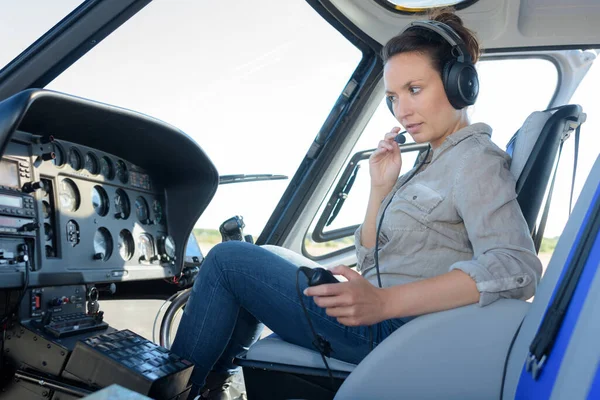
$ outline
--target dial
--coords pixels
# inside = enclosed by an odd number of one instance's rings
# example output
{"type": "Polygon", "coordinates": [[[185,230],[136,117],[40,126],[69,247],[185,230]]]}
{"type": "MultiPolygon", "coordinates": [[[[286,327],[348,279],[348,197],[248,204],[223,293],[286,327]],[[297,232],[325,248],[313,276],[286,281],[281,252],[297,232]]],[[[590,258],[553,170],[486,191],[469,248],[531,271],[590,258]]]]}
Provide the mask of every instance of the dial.
{"type": "Polygon", "coordinates": [[[128,230],[125,229],[120,232],[119,237],[118,246],[121,257],[125,260],[130,260],[133,255],[134,251],[134,247],[135,247],[132,235],[128,230]]]}
{"type": "Polygon", "coordinates": [[[45,237],[46,241],[50,241],[52,240],[54,236],[54,232],[52,226],[48,223],[44,223],[44,229],[45,237]]]}
{"type": "Polygon", "coordinates": [[[105,190],[100,186],[94,186],[92,190],[91,198],[93,207],[97,214],[101,216],[105,216],[109,210],[109,201],[108,196],[105,190]]]}
{"type": "Polygon", "coordinates": [[[105,228],[101,227],[96,232],[94,236],[93,246],[94,248],[94,259],[99,260],[107,261],[110,257],[112,253],[113,245],[112,237],[109,231],[105,228]]]}
{"type": "Polygon", "coordinates": [[[63,166],[65,162],[65,158],[64,151],[60,145],[59,144],[55,142],[53,145],[54,149],[55,157],[52,161],[54,165],[58,167],[63,166]]]}
{"type": "Polygon", "coordinates": [[[80,204],[80,195],[76,185],[72,180],[68,179],[63,179],[60,184],[59,191],[59,196],[62,209],[68,211],[74,212],[79,208],[80,204]]]}
{"type": "Polygon", "coordinates": [[[71,167],[75,170],[77,171],[81,169],[82,167],[82,157],[78,150],[76,148],[72,148],[69,150],[68,157],[68,162],[71,167]]]}
{"type": "Polygon", "coordinates": [[[136,199],[135,205],[136,209],[136,214],[139,221],[143,224],[148,224],[149,222],[149,212],[148,205],[145,199],[141,196],[136,199]]]}
{"type": "Polygon", "coordinates": [[[175,254],[175,243],[172,237],[170,236],[163,236],[160,240],[160,247],[159,249],[162,254],[161,255],[161,256],[165,256],[169,258],[170,259],[174,258],[175,254]]]}
{"type": "Polygon", "coordinates": [[[163,220],[163,209],[161,204],[158,200],[154,200],[152,206],[153,211],[154,215],[154,224],[161,224],[163,220]]]}
{"type": "Polygon", "coordinates": [[[114,166],[111,160],[107,157],[102,157],[100,160],[100,172],[106,179],[110,180],[114,179],[115,175],[114,166]]]}
{"type": "Polygon", "coordinates": [[[47,201],[43,201],[42,204],[43,214],[46,219],[50,217],[51,210],[51,206],[50,205],[47,201]]]}
{"type": "Polygon", "coordinates": [[[153,260],[154,256],[154,246],[152,237],[148,234],[144,234],[139,236],[138,241],[138,247],[140,255],[140,261],[149,262],[153,260]]]}
{"type": "Polygon", "coordinates": [[[130,202],[128,197],[126,193],[121,189],[117,189],[114,200],[115,208],[115,218],[120,219],[127,219],[130,214],[130,202]]]}
{"type": "Polygon", "coordinates": [[[89,173],[93,175],[97,175],[100,169],[99,167],[99,163],[97,157],[93,154],[94,153],[88,152],[85,157],[85,163],[84,161],[85,168],[89,173]]]}
{"type": "Polygon", "coordinates": [[[122,160],[118,160],[116,164],[116,174],[119,180],[123,183],[128,183],[129,179],[129,173],[127,169],[126,165],[122,160]]]}

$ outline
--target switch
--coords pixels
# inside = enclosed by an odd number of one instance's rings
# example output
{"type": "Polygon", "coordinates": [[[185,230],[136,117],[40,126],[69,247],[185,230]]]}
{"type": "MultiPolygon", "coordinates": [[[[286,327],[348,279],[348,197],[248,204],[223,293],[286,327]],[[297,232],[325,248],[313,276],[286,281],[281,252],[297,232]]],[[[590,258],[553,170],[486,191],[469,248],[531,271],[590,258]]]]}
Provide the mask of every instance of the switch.
{"type": "Polygon", "coordinates": [[[34,310],[40,310],[41,308],[41,294],[35,294],[34,297],[34,310]]]}
{"type": "Polygon", "coordinates": [[[62,299],[60,298],[53,298],[49,303],[50,306],[55,307],[61,306],[63,303],[62,299]]]}
{"type": "Polygon", "coordinates": [[[23,185],[22,190],[25,193],[31,193],[39,189],[40,189],[44,190],[44,186],[43,182],[39,181],[35,182],[28,182],[23,185]]]}

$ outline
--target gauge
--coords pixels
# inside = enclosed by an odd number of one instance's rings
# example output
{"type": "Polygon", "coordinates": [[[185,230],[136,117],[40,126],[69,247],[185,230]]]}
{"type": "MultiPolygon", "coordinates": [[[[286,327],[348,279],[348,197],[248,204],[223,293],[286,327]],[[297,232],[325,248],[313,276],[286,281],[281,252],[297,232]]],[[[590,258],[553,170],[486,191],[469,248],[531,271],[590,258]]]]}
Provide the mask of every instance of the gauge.
{"type": "Polygon", "coordinates": [[[81,169],[82,167],[82,157],[78,150],[76,148],[72,148],[69,150],[68,157],[68,162],[71,167],[75,170],[77,171],[81,169]]]}
{"type": "Polygon", "coordinates": [[[44,223],[44,229],[45,237],[46,241],[50,241],[52,240],[54,236],[54,232],[52,227],[50,224],[46,223],[44,223]]]}
{"type": "Polygon", "coordinates": [[[154,247],[153,240],[151,236],[147,234],[139,235],[138,242],[138,247],[140,255],[140,261],[149,262],[154,259],[154,247]]]}
{"type": "Polygon", "coordinates": [[[65,158],[64,151],[60,145],[54,141],[53,145],[54,149],[55,157],[52,161],[54,165],[58,167],[62,166],[65,162],[65,158]]]}
{"type": "Polygon", "coordinates": [[[115,218],[120,219],[127,219],[130,214],[130,202],[128,197],[126,193],[121,189],[117,189],[114,200],[115,208],[115,218]]]}
{"type": "Polygon", "coordinates": [[[102,157],[100,160],[100,172],[106,179],[110,180],[114,179],[115,174],[114,167],[114,166],[111,160],[107,157],[102,157]]]}
{"type": "Polygon", "coordinates": [[[122,160],[118,160],[116,164],[116,174],[119,180],[123,183],[128,183],[129,179],[129,174],[127,168],[125,164],[122,160]]]}
{"type": "Polygon", "coordinates": [[[100,260],[107,261],[110,257],[112,253],[113,246],[112,237],[109,231],[105,228],[101,227],[96,232],[93,240],[94,254],[93,258],[96,260],[100,260]]]}
{"type": "Polygon", "coordinates": [[[132,235],[128,230],[125,229],[120,232],[119,237],[118,244],[119,252],[121,256],[124,260],[130,260],[133,255],[134,251],[134,243],[132,235]]]}
{"type": "Polygon", "coordinates": [[[163,220],[163,209],[161,204],[158,200],[154,200],[152,205],[152,209],[154,214],[154,224],[161,224],[163,220]]]}
{"type": "Polygon", "coordinates": [[[97,175],[100,169],[99,167],[99,163],[97,158],[93,153],[89,152],[85,155],[85,160],[84,162],[85,168],[89,173],[93,175],[97,175]]]}
{"type": "Polygon", "coordinates": [[[45,248],[46,258],[51,258],[56,257],[56,253],[53,247],[49,245],[46,245],[45,248]]]}
{"type": "Polygon", "coordinates": [[[50,216],[51,211],[51,207],[49,203],[46,201],[42,201],[42,206],[44,218],[49,218],[50,216]]]}
{"type": "Polygon", "coordinates": [[[102,187],[98,186],[94,186],[92,190],[91,198],[93,207],[97,214],[101,216],[105,216],[109,210],[109,201],[108,196],[106,192],[102,187]]]}
{"type": "Polygon", "coordinates": [[[165,256],[169,258],[169,259],[173,259],[175,255],[175,243],[172,237],[170,236],[162,236],[159,242],[159,250],[161,254],[161,256],[165,256]]]}
{"type": "Polygon", "coordinates": [[[135,205],[136,209],[136,214],[139,221],[143,224],[148,224],[149,222],[149,212],[148,205],[145,199],[141,196],[136,199],[135,205]]]}
{"type": "Polygon", "coordinates": [[[80,195],[76,185],[72,180],[68,179],[63,179],[60,184],[59,191],[59,196],[62,209],[68,211],[75,211],[79,208],[80,202],[80,195]]]}

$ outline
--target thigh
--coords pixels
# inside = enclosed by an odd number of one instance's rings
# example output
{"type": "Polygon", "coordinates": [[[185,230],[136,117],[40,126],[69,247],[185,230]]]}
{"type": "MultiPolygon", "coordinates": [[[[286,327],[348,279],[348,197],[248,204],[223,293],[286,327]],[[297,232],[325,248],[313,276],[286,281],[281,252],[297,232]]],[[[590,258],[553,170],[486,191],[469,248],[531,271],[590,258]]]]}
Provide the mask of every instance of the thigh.
{"type": "Polygon", "coordinates": [[[222,283],[236,299],[239,305],[248,311],[286,341],[308,348],[313,349],[314,337],[309,326],[302,302],[317,334],[323,337],[330,343],[333,350],[331,356],[348,362],[357,363],[368,354],[370,347],[369,327],[348,327],[341,324],[334,318],[327,316],[325,310],[317,306],[311,298],[304,296],[301,292],[307,287],[305,275],[298,273],[297,266],[273,253],[257,246],[241,242],[227,242],[215,247],[213,264],[218,270],[218,275],[212,275],[222,283]]]}

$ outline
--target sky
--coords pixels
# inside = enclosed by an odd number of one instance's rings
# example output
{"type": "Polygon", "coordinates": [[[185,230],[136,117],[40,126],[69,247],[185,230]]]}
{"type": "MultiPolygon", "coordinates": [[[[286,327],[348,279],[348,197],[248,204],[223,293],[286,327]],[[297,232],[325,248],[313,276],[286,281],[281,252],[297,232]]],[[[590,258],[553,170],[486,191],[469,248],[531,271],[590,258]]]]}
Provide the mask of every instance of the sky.
{"type": "MultiPolygon", "coordinates": [[[[338,96],[360,59],[361,53],[322,19],[302,0],[287,1],[284,8],[278,0],[241,1],[154,0],[50,84],[48,88],[138,111],[161,119],[179,128],[194,139],[210,157],[221,174],[266,173],[293,175],[338,96]]],[[[531,111],[546,107],[556,84],[556,71],[551,63],[541,60],[482,61],[479,66],[481,92],[477,103],[470,112],[472,122],[485,121],[494,128],[493,138],[502,148],[531,111]],[[515,86],[514,76],[523,77],[515,86]]],[[[222,221],[234,215],[243,215],[247,232],[258,236],[289,181],[269,181],[220,186],[214,199],[195,226],[215,230],[222,221]]],[[[11,39],[0,42],[0,66],[4,65],[81,2],[72,0],[0,0],[0,36],[11,39]]],[[[600,87],[600,62],[594,65],[572,101],[582,104],[589,115],[582,130],[581,149],[576,194],[598,154],[593,135],[600,126],[595,88],[600,87]]],[[[566,164],[560,173],[546,236],[558,236],[566,222],[571,166],[566,164]]],[[[382,102],[356,146],[355,151],[376,147],[378,140],[396,123],[382,102]]],[[[340,225],[359,223],[363,218],[368,171],[364,168],[353,190],[354,198],[346,204],[336,223],[340,225]]],[[[562,159],[568,164],[571,147],[567,145],[562,159]]]]}

